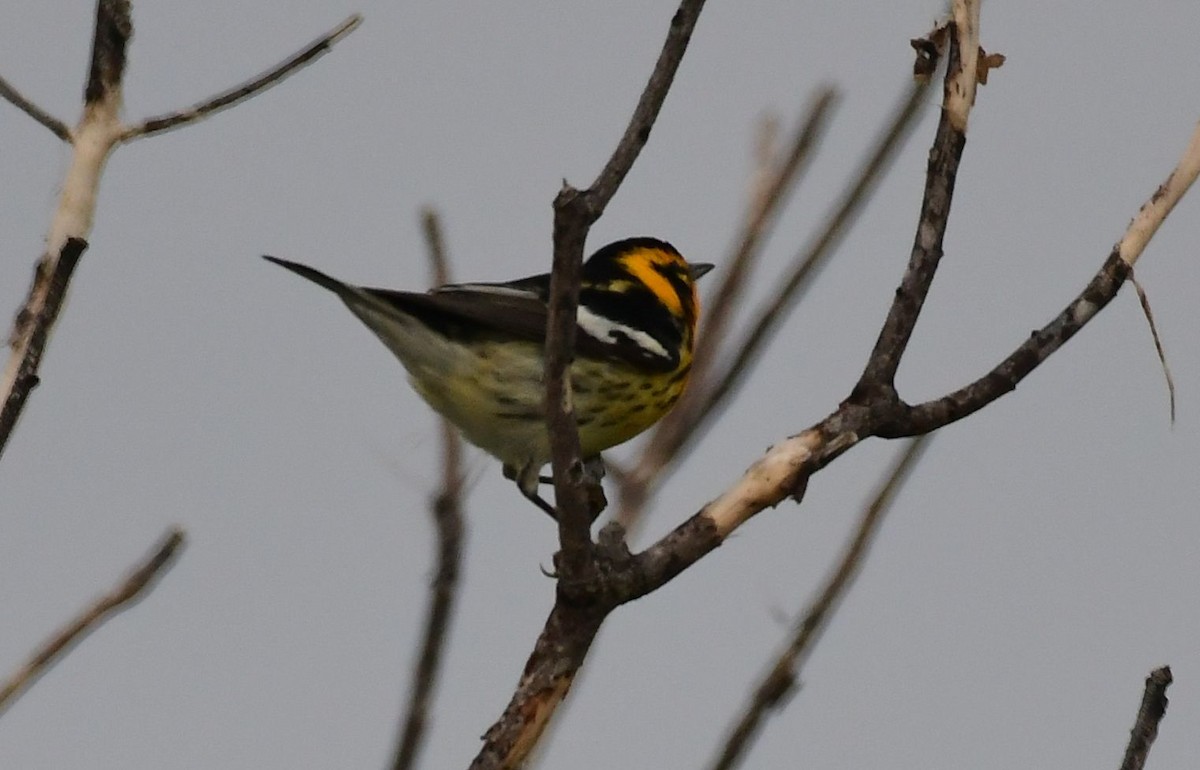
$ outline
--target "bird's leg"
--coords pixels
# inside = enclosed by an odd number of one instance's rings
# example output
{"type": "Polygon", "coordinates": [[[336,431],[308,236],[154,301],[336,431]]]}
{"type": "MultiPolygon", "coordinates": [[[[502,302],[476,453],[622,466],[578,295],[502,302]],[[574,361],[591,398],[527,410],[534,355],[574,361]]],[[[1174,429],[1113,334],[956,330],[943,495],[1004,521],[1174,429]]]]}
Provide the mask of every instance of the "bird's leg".
{"type": "Polygon", "coordinates": [[[600,455],[595,455],[584,460],[583,475],[587,491],[587,504],[590,523],[594,522],[605,509],[608,503],[603,487],[602,482],[605,475],[605,465],[600,455]]]}
{"type": "Polygon", "coordinates": [[[554,520],[557,521],[557,512],[554,506],[553,506],[542,498],[535,492],[532,494],[526,494],[524,490],[521,491],[523,495],[554,520]]]}
{"type": "Polygon", "coordinates": [[[539,483],[543,479],[538,474],[539,467],[531,465],[518,469],[504,463],[502,470],[505,477],[515,482],[519,490],[524,497],[557,522],[557,509],[538,495],[539,483]]]}
{"type": "MultiPolygon", "coordinates": [[[[592,481],[596,483],[600,483],[606,475],[606,466],[601,456],[597,455],[584,460],[584,477],[586,481],[592,481]]],[[[542,475],[538,477],[539,484],[553,484],[553,476],[542,475]]]]}
{"type": "MultiPolygon", "coordinates": [[[[586,501],[590,521],[594,522],[607,506],[607,500],[601,482],[605,475],[605,467],[602,459],[598,454],[584,460],[583,467],[583,478],[588,492],[586,501]]],[[[539,484],[553,484],[553,477],[538,475],[529,468],[517,470],[505,464],[504,469],[504,477],[515,480],[523,496],[557,521],[557,509],[539,496],[538,491],[539,484]],[[536,480],[532,483],[527,480],[531,477],[536,480]]]]}

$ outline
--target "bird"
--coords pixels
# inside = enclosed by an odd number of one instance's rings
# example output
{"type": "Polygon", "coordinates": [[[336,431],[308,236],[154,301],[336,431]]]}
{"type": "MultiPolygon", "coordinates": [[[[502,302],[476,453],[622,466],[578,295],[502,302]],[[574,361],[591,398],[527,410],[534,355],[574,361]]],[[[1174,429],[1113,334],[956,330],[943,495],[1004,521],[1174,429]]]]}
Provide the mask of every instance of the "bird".
{"type": "MultiPolygon", "coordinates": [[[[501,461],[505,477],[515,481],[522,495],[555,518],[555,508],[539,496],[540,470],[551,458],[545,413],[544,348],[547,327],[550,275],[546,273],[499,283],[451,283],[422,292],[370,288],[346,283],[308,266],[272,255],[263,257],[331,291],[382,341],[407,370],[411,385],[433,410],[452,422],[466,439],[501,461]]],[[[653,237],[633,237],[611,243],[594,252],[582,265],[574,354],[570,367],[573,401],[583,457],[590,460],[643,432],[669,412],[685,390],[692,364],[699,310],[696,281],[714,267],[708,263],[688,263],[673,245],[653,237]]]]}

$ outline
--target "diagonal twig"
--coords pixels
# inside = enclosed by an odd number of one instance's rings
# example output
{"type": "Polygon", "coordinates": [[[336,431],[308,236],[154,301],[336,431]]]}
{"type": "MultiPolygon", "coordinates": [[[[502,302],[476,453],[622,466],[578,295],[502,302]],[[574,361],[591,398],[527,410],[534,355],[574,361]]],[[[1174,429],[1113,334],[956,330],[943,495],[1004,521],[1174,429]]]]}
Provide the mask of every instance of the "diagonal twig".
{"type": "Polygon", "coordinates": [[[837,96],[832,88],[825,88],[817,93],[806,110],[786,155],[780,158],[772,155],[764,160],[760,174],[765,178],[752,201],[731,257],[724,262],[730,266],[705,316],[700,332],[688,388],[676,406],[654,429],[650,439],[629,473],[620,483],[620,507],[615,518],[628,528],[644,506],[650,487],[665,466],[674,458],[703,418],[703,401],[718,353],[727,334],[734,310],[750,273],[761,252],[761,247],[796,185],[823,131],[837,96]]]}
{"type": "Polygon", "coordinates": [[[277,84],[330,51],[332,46],[355,30],[363,22],[360,14],[354,14],[295,54],[254,78],[247,81],[185,109],[148,118],[136,125],[130,126],[121,134],[120,141],[126,142],[176,129],[198,121],[238,104],[277,84]]]}
{"type": "MultiPolygon", "coordinates": [[[[443,473],[442,488],[433,500],[431,506],[438,539],[437,560],[422,639],[393,766],[394,770],[407,770],[414,767],[426,733],[430,706],[456,601],[461,562],[464,522],[461,509],[462,475],[462,445],[458,433],[448,420],[442,419],[443,473]]],[[[439,219],[434,209],[426,209],[422,215],[422,223],[433,271],[433,286],[449,283],[449,271],[439,219]]]]}
{"type": "MultiPolygon", "coordinates": [[[[894,438],[926,433],[980,409],[1006,393],[1092,319],[1116,295],[1131,265],[1146,243],[1138,233],[1154,232],[1195,177],[1179,170],[1200,167],[1193,156],[1200,155],[1200,125],[1178,167],[1147,204],[1087,288],[1054,321],[1036,333],[988,375],[941,398],[910,408],[885,388],[855,393],[823,420],[775,445],[717,498],[644,551],[632,557],[631,600],[654,591],[712,551],[749,518],[791,496],[801,496],[808,477],[869,436],[894,438]]],[[[953,134],[940,125],[932,156],[945,156],[947,149],[944,143],[958,144],[953,134]]],[[[946,175],[953,165],[933,160],[927,173],[946,175]]],[[[944,218],[922,211],[921,226],[946,222],[944,218]]],[[[942,236],[932,231],[922,236],[933,242],[942,236]]],[[[926,185],[947,190],[947,180],[926,185]]],[[[927,254],[914,254],[920,270],[927,254]]],[[[947,76],[950,81],[961,74],[951,68],[947,76]]],[[[955,0],[955,6],[972,4],[974,0],[955,0]]],[[[957,34],[950,34],[951,45],[959,45],[957,34]]],[[[949,121],[948,111],[943,110],[942,123],[949,121]]],[[[940,202],[927,196],[926,204],[940,202]]]]}
{"type": "Polygon", "coordinates": [[[66,626],[40,646],[33,656],[0,687],[0,714],[72,648],[114,614],[137,603],[176,560],[184,543],[184,532],[177,528],[171,528],[164,536],[159,544],[147,558],[133,569],[127,577],[109,593],[101,597],[66,626]]]}
{"type": "Polygon", "coordinates": [[[39,382],[38,371],[50,331],[62,306],[70,278],[87,245],[84,240],[71,238],[66,242],[56,259],[43,258],[37,264],[33,286],[42,290],[35,293],[40,302],[28,302],[18,313],[10,339],[14,357],[11,365],[15,364],[10,387],[0,408],[0,455],[2,455],[30,393],[39,382]]]}
{"type": "Polygon", "coordinates": [[[787,310],[801,299],[819,270],[826,263],[872,195],[879,181],[890,167],[924,107],[928,89],[926,83],[918,81],[912,83],[896,107],[890,120],[818,235],[794,260],[792,270],[771,300],[764,304],[751,328],[735,347],[737,353],[733,360],[721,367],[725,375],[707,393],[699,417],[704,420],[721,407],[733,393],[777,328],[787,310]]]}
{"type": "MultiPolygon", "coordinates": [[[[632,480],[647,487],[653,482],[661,483],[670,464],[689,445],[701,440],[724,405],[754,368],[757,359],[790,308],[801,299],[819,270],[830,257],[869,199],[878,181],[890,166],[904,140],[909,134],[924,106],[927,89],[924,81],[913,82],[895,109],[891,118],[826,221],[824,228],[806,248],[796,255],[792,270],[771,299],[762,305],[749,331],[730,348],[736,351],[731,360],[718,364],[714,369],[715,382],[684,395],[686,400],[677,407],[687,410],[677,423],[681,428],[652,439],[653,454],[647,448],[646,457],[631,474],[632,480]]],[[[620,515],[623,522],[629,515],[624,504],[620,515]]]]}
{"type": "Polygon", "coordinates": [[[795,627],[787,644],[755,688],[752,698],[721,747],[721,752],[712,766],[713,770],[729,770],[738,766],[771,711],[782,710],[797,685],[800,670],[837,608],[858,575],[885,515],[926,448],[928,441],[925,435],[911,441],[861,515],[854,536],[821,591],[795,627]]]}
{"type": "Polygon", "coordinates": [[[700,331],[700,342],[690,376],[693,385],[703,381],[712,361],[712,355],[722,344],[732,319],[732,312],[745,287],[762,249],[762,245],[814,155],[813,151],[825,132],[838,96],[832,87],[824,87],[811,98],[786,155],[777,158],[773,152],[763,159],[760,173],[766,177],[755,192],[731,257],[723,262],[728,266],[721,284],[708,306],[700,331]]]}
{"type": "Polygon", "coordinates": [[[34,120],[48,129],[63,142],[72,143],[72,134],[70,128],[63,122],[46,111],[24,96],[4,78],[0,77],[0,97],[12,104],[34,120]]]}

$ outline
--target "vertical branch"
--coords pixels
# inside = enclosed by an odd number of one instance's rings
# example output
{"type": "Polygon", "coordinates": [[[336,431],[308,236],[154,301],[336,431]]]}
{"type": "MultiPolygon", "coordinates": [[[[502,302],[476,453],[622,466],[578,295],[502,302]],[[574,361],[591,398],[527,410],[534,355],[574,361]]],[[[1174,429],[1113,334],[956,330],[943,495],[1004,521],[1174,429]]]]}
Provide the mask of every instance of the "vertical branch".
{"type": "Polygon", "coordinates": [[[581,192],[566,184],[554,200],[554,253],[549,301],[545,362],[547,427],[549,431],[561,550],[557,565],[562,575],[572,578],[585,578],[590,570],[590,525],[594,517],[586,508],[583,466],[567,371],[573,354],[583,248],[590,226],[600,217],[645,144],[672,83],[705,0],[683,0],[673,17],[660,55],[626,129],[613,154],[590,188],[581,192]]]}
{"type": "Polygon", "coordinates": [[[119,140],[120,132],[121,87],[126,57],[126,48],[133,32],[128,0],[99,0],[82,118],[72,135],[73,152],[71,165],[63,185],[59,203],[48,233],[46,251],[39,260],[26,301],[18,313],[9,342],[11,351],[0,385],[5,400],[0,415],[0,454],[4,449],[31,390],[38,383],[37,372],[41,357],[61,308],[75,263],[82,254],[92,227],[100,178],[108,156],[119,140]]]}
{"type": "Polygon", "coordinates": [[[942,243],[947,226],[959,164],[965,147],[967,120],[975,95],[979,43],[978,0],[954,0],[954,23],[949,27],[947,69],[944,85],[943,108],[933,146],[930,151],[921,214],[907,268],[863,373],[851,396],[852,401],[875,394],[894,399],[894,379],[943,255],[942,243]]]}
{"type": "Polygon", "coordinates": [[[1157,737],[1158,726],[1165,714],[1168,703],[1165,690],[1174,680],[1169,666],[1164,666],[1151,672],[1146,680],[1143,697],[1120,770],[1143,770],[1150,749],[1157,737]]]}
{"type": "MultiPolygon", "coordinates": [[[[460,572],[464,522],[461,509],[462,473],[462,446],[458,433],[448,420],[442,419],[443,474],[442,489],[432,501],[432,513],[437,533],[438,547],[437,566],[432,584],[422,643],[413,674],[410,692],[393,766],[394,770],[407,770],[414,767],[425,736],[432,694],[435,687],[455,605],[460,572]]],[[[422,211],[422,223],[432,268],[434,286],[446,284],[450,279],[442,232],[437,214],[432,208],[422,211]]]]}
{"type": "Polygon", "coordinates": [[[622,139],[592,186],[581,192],[566,184],[555,198],[554,249],[545,352],[546,405],[561,550],[555,559],[559,575],[555,604],[506,710],[485,734],[483,746],[471,766],[475,770],[519,767],[537,744],[548,722],[562,703],[605,617],[619,602],[601,579],[601,553],[608,569],[615,568],[614,559],[629,556],[618,536],[594,545],[589,531],[593,515],[587,509],[582,458],[567,374],[573,351],[583,248],[589,228],[603,212],[647,140],[690,39],[704,0],[682,0],[671,22],[663,48],[622,139]]]}

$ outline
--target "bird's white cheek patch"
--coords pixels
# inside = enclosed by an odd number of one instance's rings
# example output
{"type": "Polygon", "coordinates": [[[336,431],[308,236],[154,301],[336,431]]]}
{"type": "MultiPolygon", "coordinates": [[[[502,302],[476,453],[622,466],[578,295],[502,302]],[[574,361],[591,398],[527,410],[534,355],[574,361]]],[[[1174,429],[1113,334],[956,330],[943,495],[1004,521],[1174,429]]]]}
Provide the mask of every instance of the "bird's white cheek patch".
{"type": "Polygon", "coordinates": [[[653,356],[669,360],[671,356],[661,343],[651,335],[641,330],[619,323],[593,312],[589,308],[580,306],[577,315],[577,322],[580,329],[593,338],[604,343],[619,345],[624,340],[629,340],[653,356]]]}

